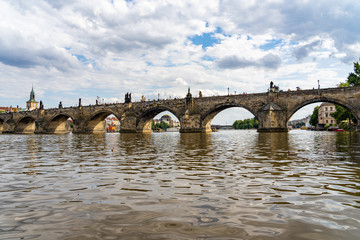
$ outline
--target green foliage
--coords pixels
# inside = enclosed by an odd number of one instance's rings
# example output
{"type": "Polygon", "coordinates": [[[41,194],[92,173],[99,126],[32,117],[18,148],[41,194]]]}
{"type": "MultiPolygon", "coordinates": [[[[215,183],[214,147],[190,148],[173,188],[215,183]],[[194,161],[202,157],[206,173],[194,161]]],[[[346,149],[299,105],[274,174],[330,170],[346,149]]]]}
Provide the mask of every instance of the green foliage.
{"type": "Polygon", "coordinates": [[[298,128],[302,128],[301,127],[305,126],[305,122],[300,122],[296,124],[297,129],[298,128]]]}
{"type": "MultiPolygon", "coordinates": [[[[354,71],[353,73],[349,73],[347,80],[345,83],[341,83],[337,86],[340,87],[359,86],[360,86],[360,66],[359,62],[354,62],[354,71]]],[[[331,116],[334,117],[338,124],[342,121],[347,120],[350,122],[356,122],[356,118],[352,115],[352,113],[345,108],[341,106],[335,104],[336,112],[332,113],[331,116]]]]}
{"type": "Polygon", "coordinates": [[[158,129],[162,129],[162,130],[166,131],[167,128],[170,128],[170,125],[163,121],[162,121],[159,123],[155,123],[153,119],[152,124],[152,130],[158,129]]]}
{"type": "Polygon", "coordinates": [[[337,86],[340,87],[359,86],[360,86],[360,66],[359,62],[354,62],[354,72],[350,73],[349,74],[347,78],[346,82],[341,83],[337,86]]]}
{"type": "Polygon", "coordinates": [[[305,126],[305,122],[297,122],[296,124],[292,125],[294,128],[300,128],[304,126],[305,126]]]}
{"type": "Polygon", "coordinates": [[[318,110],[319,106],[318,106],[314,108],[313,113],[310,118],[310,119],[309,123],[313,126],[316,126],[318,123],[318,110]]]}
{"type": "Polygon", "coordinates": [[[247,129],[258,128],[259,124],[258,120],[255,118],[251,118],[253,119],[236,120],[233,124],[234,129],[247,129]]]}
{"type": "Polygon", "coordinates": [[[351,85],[347,82],[342,83],[338,84],[338,87],[348,87],[351,85]]]}
{"type": "Polygon", "coordinates": [[[349,75],[347,79],[347,83],[350,85],[359,86],[360,84],[360,66],[359,62],[354,62],[354,73],[349,73],[349,75]]]}
{"type": "Polygon", "coordinates": [[[356,120],[354,116],[345,108],[341,106],[337,105],[335,105],[336,110],[335,112],[330,114],[337,122],[338,124],[342,121],[347,120],[349,120],[353,122],[356,122],[356,120]]]}

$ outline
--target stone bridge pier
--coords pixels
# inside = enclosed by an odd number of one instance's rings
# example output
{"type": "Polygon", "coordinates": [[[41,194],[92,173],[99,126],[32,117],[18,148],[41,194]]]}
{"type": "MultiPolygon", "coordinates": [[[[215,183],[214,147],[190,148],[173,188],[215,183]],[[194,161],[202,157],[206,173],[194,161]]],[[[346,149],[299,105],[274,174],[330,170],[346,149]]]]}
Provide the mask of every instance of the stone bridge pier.
{"type": "Polygon", "coordinates": [[[256,116],[259,121],[259,126],[258,131],[261,132],[287,132],[288,130],[288,126],[287,111],[280,108],[277,105],[270,103],[262,110],[258,112],[256,116]]]}

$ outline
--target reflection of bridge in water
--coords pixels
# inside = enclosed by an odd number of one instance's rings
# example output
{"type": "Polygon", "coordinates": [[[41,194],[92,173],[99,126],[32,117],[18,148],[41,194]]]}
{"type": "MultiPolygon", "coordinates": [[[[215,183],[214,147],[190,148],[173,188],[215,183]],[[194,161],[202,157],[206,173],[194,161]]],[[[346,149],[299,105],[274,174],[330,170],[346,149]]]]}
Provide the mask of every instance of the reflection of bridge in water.
{"type": "Polygon", "coordinates": [[[189,92],[185,99],[179,99],[113,104],[87,106],[53,109],[46,109],[23,112],[17,112],[0,114],[0,132],[7,133],[67,133],[66,122],[69,117],[73,119],[73,133],[86,133],[105,132],[104,119],[111,114],[115,115],[120,121],[120,132],[151,132],[151,120],[158,114],[164,111],[168,111],[175,115],[180,121],[180,132],[211,132],[211,120],[222,110],[232,107],[242,107],[251,112],[259,121],[259,131],[272,132],[288,131],[287,124],[292,115],[301,108],[309,104],[317,102],[329,102],[343,106],[352,112],[359,125],[360,115],[360,87],[349,87],[345,88],[335,88],[280,92],[274,92],[193,98],[189,92]]]}

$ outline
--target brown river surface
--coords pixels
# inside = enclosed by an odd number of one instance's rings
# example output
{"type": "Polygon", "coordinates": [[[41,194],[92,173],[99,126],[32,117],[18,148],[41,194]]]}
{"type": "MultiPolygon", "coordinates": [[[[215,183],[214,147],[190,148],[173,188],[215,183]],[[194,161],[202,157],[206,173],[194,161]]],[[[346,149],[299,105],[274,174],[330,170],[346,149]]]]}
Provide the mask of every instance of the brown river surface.
{"type": "Polygon", "coordinates": [[[203,134],[155,133],[147,135],[127,134],[115,134],[22,135],[0,135],[0,239],[227,239],[352,239],[360,239],[360,133],[318,132],[295,130],[288,133],[258,133],[253,130],[235,130],[203,134]]]}

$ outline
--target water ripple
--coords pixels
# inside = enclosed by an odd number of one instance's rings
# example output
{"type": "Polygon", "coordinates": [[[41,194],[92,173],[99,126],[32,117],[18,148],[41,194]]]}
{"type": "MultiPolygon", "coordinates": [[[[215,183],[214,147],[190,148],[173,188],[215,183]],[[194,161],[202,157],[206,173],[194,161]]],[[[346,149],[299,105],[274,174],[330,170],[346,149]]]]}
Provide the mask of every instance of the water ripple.
{"type": "Polygon", "coordinates": [[[360,135],[356,133],[293,131],[289,133],[261,133],[247,131],[226,131],[209,134],[189,134],[167,133],[144,135],[139,134],[49,135],[0,135],[0,198],[0,239],[206,239],[355,239],[360,233],[360,135]]]}

